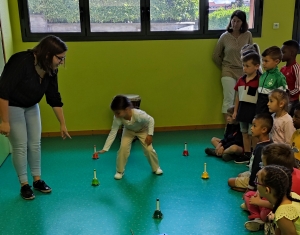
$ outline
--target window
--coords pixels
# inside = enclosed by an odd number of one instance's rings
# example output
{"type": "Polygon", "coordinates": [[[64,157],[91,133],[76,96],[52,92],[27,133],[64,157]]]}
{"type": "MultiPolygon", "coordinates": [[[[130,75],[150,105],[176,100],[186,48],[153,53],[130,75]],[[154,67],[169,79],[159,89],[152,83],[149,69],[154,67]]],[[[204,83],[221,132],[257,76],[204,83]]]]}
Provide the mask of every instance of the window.
{"type": "Polygon", "coordinates": [[[50,34],[54,34],[66,41],[86,41],[109,40],[134,40],[179,39],[218,38],[224,31],[228,24],[232,12],[238,9],[244,10],[247,15],[250,30],[254,36],[260,37],[261,33],[262,12],[263,0],[18,0],[22,35],[23,41],[38,41],[44,36],[50,34]]]}
{"type": "Polygon", "coordinates": [[[247,21],[249,25],[249,29],[253,29],[254,27],[254,23],[253,19],[255,18],[255,1],[247,0],[235,0],[235,2],[226,0],[222,0],[216,1],[217,3],[216,4],[213,0],[209,0],[209,20],[208,29],[211,30],[217,30],[226,28],[231,15],[234,11],[238,9],[243,11],[246,12],[247,17],[247,21]]]}
{"type": "Polygon", "coordinates": [[[295,5],[294,20],[293,35],[293,39],[297,41],[298,41],[299,44],[300,42],[300,14],[299,16],[300,12],[300,5],[299,0],[296,0],[295,5]]]}

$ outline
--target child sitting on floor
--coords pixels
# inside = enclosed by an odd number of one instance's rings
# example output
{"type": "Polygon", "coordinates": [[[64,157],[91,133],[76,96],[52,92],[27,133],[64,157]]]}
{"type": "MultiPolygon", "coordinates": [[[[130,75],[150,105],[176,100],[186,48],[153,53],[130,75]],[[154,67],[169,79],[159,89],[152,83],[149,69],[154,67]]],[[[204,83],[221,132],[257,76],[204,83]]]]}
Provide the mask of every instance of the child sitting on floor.
{"type": "Polygon", "coordinates": [[[238,191],[244,192],[248,189],[253,191],[255,187],[254,180],[259,169],[260,169],[259,164],[261,161],[261,154],[262,148],[273,142],[269,138],[269,134],[272,128],[273,124],[273,119],[270,114],[264,113],[263,114],[259,114],[254,117],[252,124],[251,131],[253,136],[258,138],[258,142],[250,160],[249,171],[244,172],[240,174],[235,178],[228,179],[228,184],[233,190],[238,191]]]}
{"type": "Polygon", "coordinates": [[[225,162],[235,159],[239,154],[240,156],[243,152],[243,141],[242,134],[240,130],[240,126],[239,123],[234,120],[232,116],[234,111],[234,106],[231,107],[227,109],[227,121],[228,123],[226,127],[226,131],[223,139],[220,139],[216,137],[213,137],[211,141],[212,145],[216,148],[207,148],[206,147],[205,152],[207,155],[214,156],[222,158],[225,162]]]}
{"type": "Polygon", "coordinates": [[[275,234],[286,234],[290,235],[295,234],[300,234],[300,196],[292,191],[291,193],[292,181],[292,176],[291,171],[287,168],[283,166],[275,165],[266,166],[257,173],[257,177],[255,183],[260,196],[266,198],[270,202],[273,207],[272,211],[275,215],[274,219],[276,226],[275,234]]]}
{"type": "MultiPolygon", "coordinates": [[[[300,170],[295,167],[295,162],[294,155],[292,149],[288,145],[284,144],[279,144],[273,143],[263,148],[262,153],[262,166],[273,165],[271,164],[277,165],[284,166],[291,170],[292,174],[292,191],[300,195],[300,170]]],[[[245,202],[241,206],[244,210],[248,210],[250,214],[248,217],[251,220],[245,223],[245,227],[250,231],[257,231],[262,229],[264,223],[267,219],[267,215],[272,211],[272,205],[266,200],[261,198],[258,192],[250,191],[244,194],[243,198],[245,202]]]]}

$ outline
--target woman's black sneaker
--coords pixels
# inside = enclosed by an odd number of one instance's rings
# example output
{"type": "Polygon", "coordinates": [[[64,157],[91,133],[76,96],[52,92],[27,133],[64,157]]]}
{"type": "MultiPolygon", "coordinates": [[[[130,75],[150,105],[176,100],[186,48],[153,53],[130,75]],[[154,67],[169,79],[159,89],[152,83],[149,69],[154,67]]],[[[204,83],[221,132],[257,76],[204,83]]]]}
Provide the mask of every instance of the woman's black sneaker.
{"type": "Polygon", "coordinates": [[[33,185],[34,189],[40,191],[44,193],[50,193],[52,191],[51,187],[50,187],[42,180],[38,180],[34,182],[33,181],[33,185]]]}
{"type": "Polygon", "coordinates": [[[23,199],[27,200],[31,200],[35,198],[35,196],[32,190],[30,185],[28,184],[27,184],[23,186],[22,185],[20,193],[23,199]]]}

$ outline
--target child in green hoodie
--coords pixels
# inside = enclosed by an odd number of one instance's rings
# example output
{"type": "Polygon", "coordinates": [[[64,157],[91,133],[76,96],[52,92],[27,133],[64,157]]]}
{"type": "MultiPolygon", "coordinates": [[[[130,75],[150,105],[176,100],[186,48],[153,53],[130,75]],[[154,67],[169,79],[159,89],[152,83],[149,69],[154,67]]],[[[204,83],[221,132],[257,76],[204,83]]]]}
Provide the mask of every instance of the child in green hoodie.
{"type": "Polygon", "coordinates": [[[262,54],[262,64],[265,71],[260,77],[259,82],[258,94],[258,98],[256,108],[256,114],[265,113],[269,113],[269,109],[267,105],[269,100],[268,96],[270,92],[277,88],[286,91],[288,88],[285,76],[282,74],[278,68],[278,64],[279,64],[282,58],[282,53],[280,48],[276,46],[273,46],[266,49],[262,54]]]}

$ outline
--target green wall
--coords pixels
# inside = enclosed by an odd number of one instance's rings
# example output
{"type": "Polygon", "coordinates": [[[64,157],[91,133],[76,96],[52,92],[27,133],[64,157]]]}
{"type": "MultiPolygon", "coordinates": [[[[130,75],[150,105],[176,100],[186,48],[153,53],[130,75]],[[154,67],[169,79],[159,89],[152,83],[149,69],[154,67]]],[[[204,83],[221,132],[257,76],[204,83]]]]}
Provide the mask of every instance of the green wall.
{"type": "MultiPolygon", "coordinates": [[[[141,108],[145,110],[155,118],[156,127],[220,124],[223,120],[221,113],[222,92],[220,81],[220,72],[213,63],[211,58],[214,47],[217,41],[216,39],[198,40],[172,40],[150,41],[100,42],[66,42],[69,48],[65,68],[61,68],[59,72],[60,90],[63,98],[65,115],[69,131],[92,130],[106,130],[110,128],[112,120],[112,114],[109,108],[110,101],[114,95],[121,93],[130,93],[139,94],[142,98],[141,108]]],[[[293,16],[295,0],[284,1],[280,0],[264,0],[263,26],[262,37],[253,39],[260,45],[261,50],[273,45],[281,46],[282,42],[292,38],[293,16]],[[280,22],[280,28],[276,30],[271,29],[274,22],[280,22]]],[[[9,1],[10,16],[12,29],[14,52],[33,47],[37,43],[23,43],[21,37],[17,1],[9,1]]],[[[60,130],[51,108],[42,100],[41,105],[43,132],[54,132],[60,130]]]]}
{"type": "MultiPolygon", "coordinates": [[[[10,20],[9,10],[8,5],[8,0],[0,0],[0,17],[3,35],[4,48],[5,56],[8,59],[13,53],[13,49],[12,30],[10,20]]],[[[10,152],[10,146],[9,142],[7,138],[1,135],[0,136],[0,166],[6,158],[10,152]]]]}

